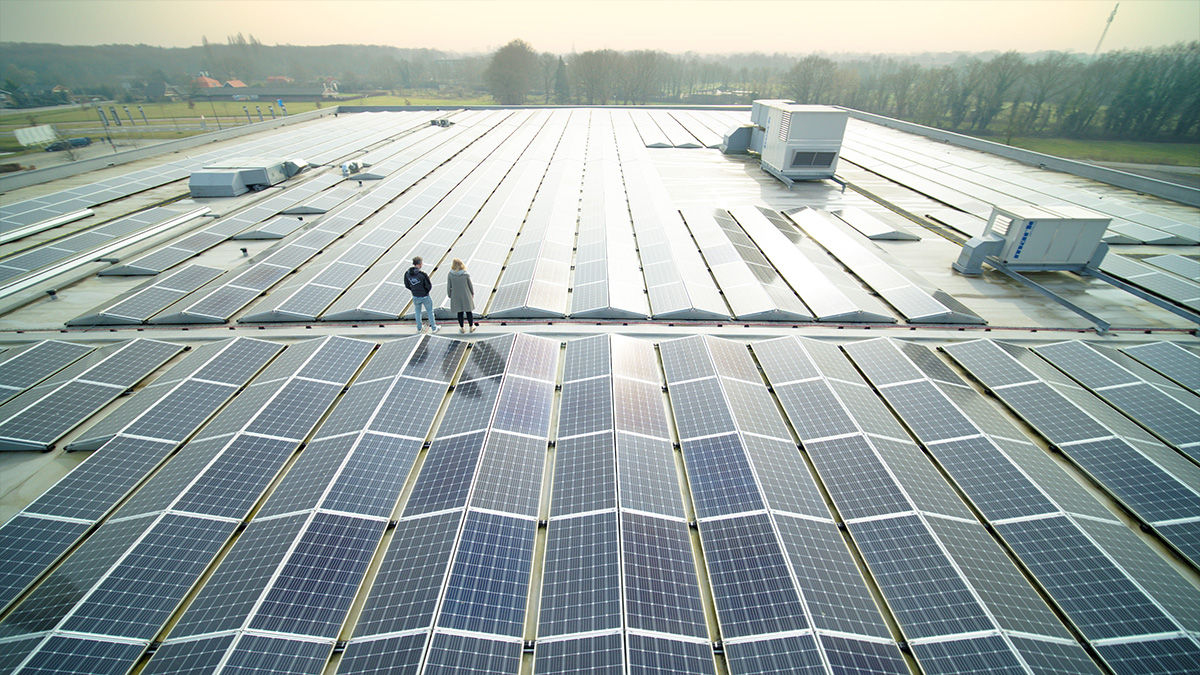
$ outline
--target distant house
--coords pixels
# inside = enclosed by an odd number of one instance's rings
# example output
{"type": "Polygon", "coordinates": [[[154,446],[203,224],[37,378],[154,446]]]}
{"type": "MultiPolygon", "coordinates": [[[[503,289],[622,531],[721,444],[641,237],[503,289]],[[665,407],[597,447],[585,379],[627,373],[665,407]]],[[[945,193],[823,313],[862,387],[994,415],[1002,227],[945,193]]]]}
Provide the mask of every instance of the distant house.
{"type": "Polygon", "coordinates": [[[248,85],[241,81],[236,79],[225,81],[223,86],[227,88],[246,88],[248,85]]]}
{"type": "Polygon", "coordinates": [[[215,79],[202,75],[193,81],[197,88],[217,88],[221,87],[221,83],[215,79]]]}
{"type": "Polygon", "coordinates": [[[289,85],[294,83],[294,79],[290,77],[274,75],[275,76],[268,76],[266,80],[267,85],[289,85]]]}

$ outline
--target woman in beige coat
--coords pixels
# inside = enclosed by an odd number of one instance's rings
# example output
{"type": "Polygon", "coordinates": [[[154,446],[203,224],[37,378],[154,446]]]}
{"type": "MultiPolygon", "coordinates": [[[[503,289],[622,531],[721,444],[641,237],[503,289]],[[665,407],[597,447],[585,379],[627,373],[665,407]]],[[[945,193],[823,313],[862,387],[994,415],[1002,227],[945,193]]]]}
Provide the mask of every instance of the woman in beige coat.
{"type": "Polygon", "coordinates": [[[474,289],[469,275],[462,260],[455,258],[452,262],[451,270],[448,275],[448,286],[447,291],[451,304],[451,311],[456,313],[461,333],[468,332],[464,325],[464,315],[470,327],[470,332],[475,332],[476,328],[473,318],[473,306],[474,289]]]}

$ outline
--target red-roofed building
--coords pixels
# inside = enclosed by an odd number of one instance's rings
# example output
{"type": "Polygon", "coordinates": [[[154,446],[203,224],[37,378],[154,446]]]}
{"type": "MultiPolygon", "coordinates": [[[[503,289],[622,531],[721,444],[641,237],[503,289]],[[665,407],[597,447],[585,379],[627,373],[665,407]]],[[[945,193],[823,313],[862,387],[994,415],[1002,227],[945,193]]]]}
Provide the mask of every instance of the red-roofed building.
{"type": "Polygon", "coordinates": [[[294,83],[294,79],[287,76],[268,76],[266,80],[268,85],[275,85],[290,84],[294,83]]]}
{"type": "Polygon", "coordinates": [[[224,87],[237,88],[244,88],[248,86],[243,82],[239,80],[234,79],[225,82],[224,87]]]}
{"type": "Polygon", "coordinates": [[[194,84],[199,88],[216,88],[221,87],[221,83],[215,79],[202,75],[194,80],[194,84]]]}

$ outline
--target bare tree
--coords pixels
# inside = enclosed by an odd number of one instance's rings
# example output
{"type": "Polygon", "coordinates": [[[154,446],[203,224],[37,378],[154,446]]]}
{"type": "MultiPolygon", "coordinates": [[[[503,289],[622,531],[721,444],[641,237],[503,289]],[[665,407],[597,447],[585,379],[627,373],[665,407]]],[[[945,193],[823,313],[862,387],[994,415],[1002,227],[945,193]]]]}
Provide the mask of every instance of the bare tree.
{"type": "Polygon", "coordinates": [[[583,52],[574,58],[571,64],[571,70],[575,79],[575,87],[580,99],[588,104],[606,104],[613,95],[616,84],[614,75],[620,56],[616,51],[606,49],[583,52]]]}
{"type": "Polygon", "coordinates": [[[789,93],[798,104],[807,104],[828,102],[828,98],[832,91],[836,64],[829,58],[811,55],[797,62],[788,73],[787,79],[789,93]]]}
{"type": "Polygon", "coordinates": [[[524,103],[526,95],[531,89],[536,76],[538,56],[529,44],[517,38],[501,48],[495,53],[483,74],[483,78],[496,101],[504,105],[516,105],[524,103]]]}
{"type": "Polygon", "coordinates": [[[548,52],[544,52],[538,56],[538,63],[544,95],[544,103],[549,104],[558,68],[559,58],[553,54],[548,52]]]}

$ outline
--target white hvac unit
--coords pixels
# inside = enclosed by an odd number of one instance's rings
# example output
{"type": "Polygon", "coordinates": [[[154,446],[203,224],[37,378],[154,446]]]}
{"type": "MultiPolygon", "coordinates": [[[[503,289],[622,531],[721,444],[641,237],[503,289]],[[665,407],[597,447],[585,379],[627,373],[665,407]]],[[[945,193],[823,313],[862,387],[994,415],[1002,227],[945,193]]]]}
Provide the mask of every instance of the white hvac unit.
{"type": "Polygon", "coordinates": [[[192,197],[230,197],[237,196],[251,190],[261,190],[284,181],[307,168],[308,163],[302,159],[280,160],[265,158],[235,158],[208,165],[190,176],[189,186],[192,197]]]}
{"type": "Polygon", "coordinates": [[[1080,272],[1097,269],[1108,248],[1102,240],[1111,218],[1075,205],[1045,206],[1020,205],[1012,207],[994,206],[987,225],[981,235],[970,239],[965,245],[957,261],[952,264],[953,269],[963,274],[979,275],[984,261],[995,267],[1015,271],[1067,270],[1080,272]]]}
{"type": "Polygon", "coordinates": [[[799,105],[787,100],[755,100],[751,107],[751,126],[733,129],[726,137],[722,147],[725,152],[732,154],[746,148],[760,154],[762,168],[786,183],[803,180],[833,179],[848,118],[848,112],[831,106],[813,105],[799,105]]]}

